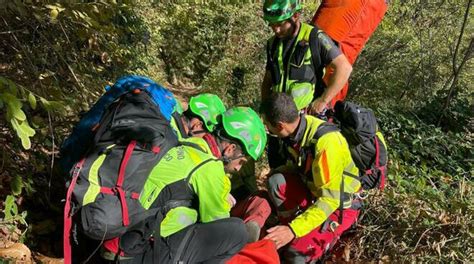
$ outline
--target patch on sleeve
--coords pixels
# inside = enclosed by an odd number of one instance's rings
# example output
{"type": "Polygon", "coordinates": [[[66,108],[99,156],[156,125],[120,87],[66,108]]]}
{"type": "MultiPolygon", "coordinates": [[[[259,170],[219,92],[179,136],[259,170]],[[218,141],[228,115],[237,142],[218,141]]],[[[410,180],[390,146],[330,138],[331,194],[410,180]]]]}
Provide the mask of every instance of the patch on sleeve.
{"type": "Polygon", "coordinates": [[[318,35],[318,39],[323,47],[328,51],[330,51],[333,47],[334,46],[332,40],[324,32],[320,32],[318,35]]]}

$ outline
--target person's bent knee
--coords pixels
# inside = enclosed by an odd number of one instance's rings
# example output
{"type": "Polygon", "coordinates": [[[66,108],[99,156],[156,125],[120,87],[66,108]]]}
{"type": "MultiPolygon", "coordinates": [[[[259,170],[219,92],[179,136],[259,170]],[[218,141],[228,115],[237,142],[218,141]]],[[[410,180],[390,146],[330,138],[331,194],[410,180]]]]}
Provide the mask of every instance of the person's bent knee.
{"type": "Polygon", "coordinates": [[[275,173],[269,177],[267,184],[268,189],[270,193],[270,194],[279,190],[281,186],[286,184],[286,180],[283,174],[281,173],[275,173]]]}
{"type": "Polygon", "coordinates": [[[241,250],[246,244],[248,240],[248,234],[243,220],[235,217],[225,218],[226,223],[226,227],[227,239],[231,240],[233,246],[229,249],[228,253],[231,255],[235,254],[241,250]]]}

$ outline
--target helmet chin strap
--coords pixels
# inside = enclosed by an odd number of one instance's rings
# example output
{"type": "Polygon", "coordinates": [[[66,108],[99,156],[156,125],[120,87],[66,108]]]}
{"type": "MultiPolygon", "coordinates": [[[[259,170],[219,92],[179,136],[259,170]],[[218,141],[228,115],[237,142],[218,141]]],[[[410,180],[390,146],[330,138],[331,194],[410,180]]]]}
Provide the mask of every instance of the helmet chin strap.
{"type": "Polygon", "coordinates": [[[229,164],[232,160],[232,159],[224,155],[222,155],[221,158],[222,162],[223,160],[224,165],[225,165],[229,164]]]}
{"type": "Polygon", "coordinates": [[[221,159],[223,161],[224,165],[226,165],[230,163],[233,159],[225,155],[224,152],[225,151],[222,147],[221,142],[222,142],[219,135],[216,137],[217,145],[221,154],[220,160],[221,159]]]}
{"type": "Polygon", "coordinates": [[[201,134],[208,133],[206,130],[202,130],[192,131],[188,126],[188,136],[192,137],[193,136],[201,134]]]}
{"type": "Polygon", "coordinates": [[[218,146],[219,152],[220,150],[221,156],[220,158],[223,162],[225,166],[234,160],[238,159],[244,156],[242,155],[230,157],[224,154],[225,150],[222,147],[221,141],[222,142],[221,138],[220,133],[217,133],[216,140],[218,146]]]}

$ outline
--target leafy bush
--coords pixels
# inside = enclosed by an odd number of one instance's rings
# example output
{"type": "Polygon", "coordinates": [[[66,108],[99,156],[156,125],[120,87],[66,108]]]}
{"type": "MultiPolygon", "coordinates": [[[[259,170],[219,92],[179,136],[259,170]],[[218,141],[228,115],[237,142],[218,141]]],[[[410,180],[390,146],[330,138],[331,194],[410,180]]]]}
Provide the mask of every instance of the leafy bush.
{"type": "MultiPolygon", "coordinates": [[[[102,92],[105,84],[126,73],[140,73],[176,88],[191,87],[174,91],[187,95],[206,91],[219,94],[228,105],[244,104],[257,106],[265,61],[265,41],[272,34],[261,18],[261,3],[211,3],[201,4],[132,1],[66,2],[11,1],[0,7],[0,75],[0,143],[6,147],[1,156],[0,198],[13,193],[4,212],[9,225],[24,227],[21,220],[27,216],[17,208],[24,197],[34,197],[20,204],[29,206],[27,222],[42,221],[53,212],[61,218],[60,200],[63,196],[63,186],[53,169],[59,144],[77,118],[77,113],[88,108],[102,92]],[[26,151],[20,147],[17,136],[21,142],[26,151]]],[[[389,185],[383,193],[371,197],[357,231],[356,260],[390,260],[394,262],[459,262],[473,259],[473,148],[473,76],[471,55],[460,73],[449,105],[443,113],[453,75],[453,52],[461,26],[466,1],[442,1],[438,3],[392,1],[386,17],[364,49],[354,67],[348,98],[375,109],[389,146],[390,160],[389,185]]],[[[470,53],[470,35],[463,34],[458,57],[470,53]]],[[[317,3],[306,3],[303,19],[308,21],[316,10],[317,3]]],[[[50,245],[61,239],[51,234],[50,245]]],[[[468,23],[465,32],[472,32],[472,23],[468,23]]],[[[28,242],[34,246],[40,240],[28,242]]]]}
{"type": "Polygon", "coordinates": [[[464,33],[459,46],[457,57],[453,59],[456,44],[462,27],[463,16],[467,6],[465,1],[446,1],[437,3],[392,1],[384,19],[365,47],[354,67],[348,96],[354,100],[364,102],[375,107],[399,107],[417,112],[420,118],[430,123],[437,124],[437,120],[443,115],[445,120],[455,117],[460,124],[456,126],[453,122],[443,122],[443,129],[448,130],[459,130],[472,116],[472,110],[474,106],[473,66],[472,55],[472,39],[467,32],[472,32],[473,23],[467,23],[464,33]],[[460,71],[458,81],[449,107],[443,112],[450,84],[453,80],[453,60],[457,68],[465,54],[468,60],[460,71]]]}
{"type": "Polygon", "coordinates": [[[473,172],[474,142],[473,134],[445,132],[435,126],[425,124],[412,113],[383,109],[379,109],[377,113],[388,144],[390,157],[389,176],[389,185],[382,194],[370,197],[368,207],[361,219],[358,237],[361,247],[358,252],[359,257],[371,259],[387,259],[399,262],[463,262],[474,257],[472,231],[474,227],[473,206],[474,201],[472,176],[473,172]]]}

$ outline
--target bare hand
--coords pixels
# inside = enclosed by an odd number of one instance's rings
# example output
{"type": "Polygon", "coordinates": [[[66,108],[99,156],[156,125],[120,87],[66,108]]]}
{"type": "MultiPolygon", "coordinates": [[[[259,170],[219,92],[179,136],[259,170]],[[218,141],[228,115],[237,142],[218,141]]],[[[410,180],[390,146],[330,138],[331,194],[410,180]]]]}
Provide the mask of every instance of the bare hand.
{"type": "Polygon", "coordinates": [[[284,225],[280,225],[271,228],[267,230],[268,234],[263,238],[274,241],[278,249],[284,246],[292,241],[295,237],[294,233],[292,231],[289,226],[284,225]]]}
{"type": "Polygon", "coordinates": [[[312,115],[317,115],[323,112],[327,107],[327,103],[320,97],[318,98],[310,104],[309,110],[309,114],[312,115]]]}
{"type": "Polygon", "coordinates": [[[227,200],[231,208],[234,207],[237,201],[236,200],[231,194],[229,194],[227,200]]]}

